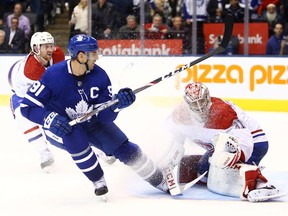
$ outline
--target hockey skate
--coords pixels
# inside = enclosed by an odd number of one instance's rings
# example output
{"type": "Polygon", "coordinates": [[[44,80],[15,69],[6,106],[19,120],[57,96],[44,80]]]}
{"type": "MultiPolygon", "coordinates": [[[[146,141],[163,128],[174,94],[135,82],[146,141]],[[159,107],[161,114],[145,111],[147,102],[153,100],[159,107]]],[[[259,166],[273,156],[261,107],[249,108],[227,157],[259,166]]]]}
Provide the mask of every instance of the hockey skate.
{"type": "Polygon", "coordinates": [[[104,158],[105,157],[100,158],[105,162],[110,165],[114,163],[115,163],[116,159],[114,156],[107,156],[104,158]]]}
{"type": "Polygon", "coordinates": [[[272,199],[276,199],[281,197],[285,195],[281,194],[280,194],[279,190],[274,187],[273,185],[268,185],[268,184],[264,187],[258,188],[253,190],[249,192],[247,197],[248,201],[253,202],[261,202],[266,201],[272,199]]]}
{"type": "Polygon", "coordinates": [[[99,149],[95,148],[94,150],[98,158],[99,158],[106,163],[110,165],[114,163],[115,163],[116,159],[113,155],[107,155],[102,151],[99,149]]]}
{"type": "Polygon", "coordinates": [[[93,182],[94,188],[95,188],[94,192],[96,196],[101,197],[102,197],[105,202],[107,199],[106,195],[108,192],[108,188],[106,184],[106,182],[104,178],[104,176],[103,176],[97,181],[93,182]]]}
{"type": "Polygon", "coordinates": [[[43,151],[40,155],[40,161],[41,161],[40,165],[41,169],[47,173],[53,172],[52,171],[53,169],[54,159],[53,155],[49,149],[47,149],[43,151]]]}

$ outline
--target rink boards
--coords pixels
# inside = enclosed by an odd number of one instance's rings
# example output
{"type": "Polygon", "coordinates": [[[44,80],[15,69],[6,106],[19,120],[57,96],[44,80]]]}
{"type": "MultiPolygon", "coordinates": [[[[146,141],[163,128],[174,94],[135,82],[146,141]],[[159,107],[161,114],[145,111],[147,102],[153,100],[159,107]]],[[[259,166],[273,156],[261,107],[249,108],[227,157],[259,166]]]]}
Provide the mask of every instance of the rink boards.
{"type": "MultiPolygon", "coordinates": [[[[210,58],[167,79],[139,93],[138,98],[148,101],[157,106],[162,106],[173,105],[182,100],[183,90],[188,83],[194,81],[199,81],[203,82],[209,87],[211,95],[231,100],[246,110],[259,111],[288,111],[288,96],[287,92],[288,84],[288,67],[287,58],[283,57],[219,57],[210,58]]],[[[172,73],[180,67],[200,57],[182,57],[178,56],[170,57],[146,57],[104,56],[96,63],[104,68],[109,75],[113,84],[113,89],[116,93],[120,87],[128,87],[135,89],[143,86],[160,77],[163,77],[172,73]]],[[[14,62],[25,56],[0,56],[0,63],[1,67],[0,78],[0,105],[8,105],[11,90],[8,81],[8,73],[14,62]]]]}

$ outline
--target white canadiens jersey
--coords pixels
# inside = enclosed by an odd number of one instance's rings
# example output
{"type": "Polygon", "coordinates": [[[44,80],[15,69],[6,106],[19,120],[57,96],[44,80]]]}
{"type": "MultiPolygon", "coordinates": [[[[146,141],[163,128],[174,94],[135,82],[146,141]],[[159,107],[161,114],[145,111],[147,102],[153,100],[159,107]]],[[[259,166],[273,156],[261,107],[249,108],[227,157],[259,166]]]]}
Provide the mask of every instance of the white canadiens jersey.
{"type": "MultiPolygon", "coordinates": [[[[13,92],[18,96],[18,97],[23,98],[27,91],[34,82],[40,79],[46,70],[46,68],[39,62],[34,54],[30,53],[25,58],[18,61],[12,66],[9,72],[9,76],[8,79],[13,92]]],[[[51,66],[54,62],[54,64],[63,60],[65,60],[65,56],[63,50],[59,47],[56,46],[55,49],[52,54],[52,58],[49,62],[51,66]]]]}
{"type": "Polygon", "coordinates": [[[209,111],[209,116],[207,121],[201,124],[197,119],[195,115],[190,109],[186,103],[183,103],[176,107],[165,123],[165,125],[170,133],[173,133],[174,137],[173,142],[179,142],[183,145],[186,139],[187,138],[197,143],[211,144],[214,137],[220,132],[228,133],[237,137],[246,161],[250,158],[253,150],[254,144],[258,142],[267,141],[266,136],[258,122],[249,116],[241,109],[230,101],[224,101],[219,98],[211,97],[212,104],[209,111]]]}

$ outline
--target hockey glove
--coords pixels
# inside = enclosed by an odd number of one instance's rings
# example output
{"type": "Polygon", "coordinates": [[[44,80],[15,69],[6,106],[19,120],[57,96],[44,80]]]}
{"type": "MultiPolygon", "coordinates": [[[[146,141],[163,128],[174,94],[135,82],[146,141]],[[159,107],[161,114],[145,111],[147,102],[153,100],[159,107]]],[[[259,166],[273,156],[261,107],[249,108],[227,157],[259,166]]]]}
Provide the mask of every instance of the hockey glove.
{"type": "Polygon", "coordinates": [[[114,108],[122,109],[127,107],[129,106],[135,101],[136,97],[132,90],[129,88],[122,88],[124,89],[120,89],[116,96],[116,97],[119,101],[114,108]]]}
{"type": "Polygon", "coordinates": [[[43,128],[47,130],[49,130],[54,134],[60,137],[62,137],[71,132],[72,131],[72,127],[69,124],[69,120],[65,117],[61,116],[55,112],[47,112],[45,115],[43,124],[43,128]]]}
{"type": "Polygon", "coordinates": [[[226,133],[219,133],[212,141],[215,147],[215,150],[212,156],[210,157],[209,162],[213,165],[220,168],[230,168],[234,166],[239,160],[241,156],[241,148],[236,137],[226,133]]]}

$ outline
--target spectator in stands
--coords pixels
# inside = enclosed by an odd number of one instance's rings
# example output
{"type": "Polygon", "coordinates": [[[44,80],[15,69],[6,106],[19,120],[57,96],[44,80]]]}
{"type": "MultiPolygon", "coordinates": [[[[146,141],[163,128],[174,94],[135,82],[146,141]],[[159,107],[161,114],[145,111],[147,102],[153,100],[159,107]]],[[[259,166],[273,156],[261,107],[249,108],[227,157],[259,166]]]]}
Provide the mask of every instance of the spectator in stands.
{"type": "Polygon", "coordinates": [[[182,17],[183,13],[183,0],[165,0],[163,8],[163,14],[165,22],[168,27],[172,27],[173,26],[173,22],[172,20],[175,16],[179,16],[182,17]]]}
{"type": "Polygon", "coordinates": [[[271,36],[267,42],[266,49],[266,55],[280,55],[281,44],[283,39],[283,24],[281,23],[276,23],[274,30],[274,35],[271,36]]]}
{"type": "Polygon", "coordinates": [[[0,18],[0,29],[2,29],[2,30],[8,26],[6,25],[3,18],[0,18]]]}
{"type": "Polygon", "coordinates": [[[277,7],[279,7],[281,2],[281,0],[261,0],[260,3],[259,7],[258,8],[258,16],[262,16],[263,13],[266,9],[267,11],[267,7],[269,4],[273,4],[277,7]]]}
{"type": "Polygon", "coordinates": [[[9,51],[9,47],[8,45],[5,41],[5,35],[6,35],[5,31],[1,29],[0,32],[0,53],[3,54],[8,53],[9,51]]]}
{"type": "Polygon", "coordinates": [[[78,5],[74,7],[73,12],[69,21],[70,31],[70,37],[68,38],[71,38],[76,35],[79,34],[87,34],[88,32],[88,11],[87,0],[80,0],[78,5]]]}
{"type": "Polygon", "coordinates": [[[79,4],[79,0],[65,0],[65,5],[67,6],[68,10],[68,19],[70,20],[71,17],[73,13],[74,8],[79,4]]]}
{"type": "Polygon", "coordinates": [[[164,39],[168,31],[167,27],[162,21],[162,16],[158,14],[156,14],[153,16],[152,23],[149,23],[145,24],[145,38],[148,39],[164,39]]]}
{"type": "Polygon", "coordinates": [[[280,10],[280,14],[285,24],[285,28],[284,31],[287,35],[288,31],[288,0],[281,0],[280,10]]]}
{"type": "Polygon", "coordinates": [[[228,4],[229,4],[230,0],[209,0],[208,4],[207,5],[208,22],[215,23],[220,23],[224,21],[224,15],[223,11],[225,10],[225,5],[228,4]]]}
{"type": "MultiPolygon", "coordinates": [[[[205,22],[207,21],[207,11],[206,13],[208,2],[210,0],[204,0],[200,3],[202,4],[197,5],[196,11],[196,15],[197,39],[197,53],[195,54],[204,54],[205,52],[205,43],[203,27],[205,22]]],[[[189,40],[187,41],[190,41],[189,48],[191,50],[190,53],[192,53],[192,31],[193,13],[193,9],[194,5],[193,0],[184,0],[183,7],[183,13],[186,27],[189,31],[188,30],[189,36],[189,40]]]]}
{"type": "Polygon", "coordinates": [[[122,1],[116,0],[107,0],[107,2],[111,3],[114,5],[116,13],[117,13],[117,17],[116,21],[114,25],[114,29],[120,29],[121,27],[126,25],[126,19],[128,15],[132,15],[133,13],[133,0],[120,0],[122,1]]]}
{"type": "Polygon", "coordinates": [[[136,17],[133,15],[128,15],[126,19],[127,24],[121,27],[119,30],[118,34],[117,39],[139,39],[140,37],[140,29],[138,23],[137,25],[136,17]]]}
{"type": "Polygon", "coordinates": [[[23,30],[25,35],[26,40],[30,40],[31,34],[30,21],[27,16],[23,15],[22,12],[22,7],[21,3],[16,3],[14,6],[13,14],[8,15],[7,20],[7,26],[10,27],[11,27],[11,18],[13,17],[17,17],[19,21],[19,23],[18,28],[23,30]]]}
{"type": "Polygon", "coordinates": [[[184,27],[182,17],[177,15],[172,19],[173,21],[173,23],[171,28],[168,28],[168,33],[167,31],[166,38],[169,39],[181,39],[183,44],[183,53],[187,53],[189,51],[185,50],[187,49],[187,29],[184,27]]]}
{"type": "MultiPolygon", "coordinates": [[[[151,9],[151,7],[148,1],[150,0],[145,0],[144,5],[144,23],[148,23],[152,22],[151,9]]],[[[135,16],[138,24],[139,22],[140,24],[140,1],[142,0],[133,0],[133,7],[132,11],[134,12],[130,13],[135,16]]]]}
{"type": "Polygon", "coordinates": [[[288,55],[288,35],[286,35],[281,42],[280,52],[279,55],[288,55]]]}
{"type": "Polygon", "coordinates": [[[162,18],[163,24],[165,21],[164,19],[163,21],[163,17],[164,13],[163,15],[164,1],[166,0],[146,0],[149,2],[150,6],[150,13],[152,17],[156,14],[159,14],[162,18]]]}
{"type": "Polygon", "coordinates": [[[11,20],[11,27],[8,27],[4,29],[4,30],[6,34],[5,41],[8,45],[11,53],[25,53],[24,47],[25,49],[25,44],[26,38],[25,40],[25,35],[24,31],[20,28],[19,27],[19,21],[18,17],[13,17],[11,20]]]}
{"type": "Polygon", "coordinates": [[[269,38],[274,34],[274,30],[276,22],[277,23],[282,22],[282,17],[278,14],[276,6],[273,4],[269,4],[268,6],[267,4],[267,9],[265,13],[262,16],[262,20],[268,22],[269,30],[269,38]]]}
{"type": "MultiPolygon", "coordinates": [[[[37,27],[37,31],[41,31],[39,32],[45,31],[45,26],[54,23],[54,19],[53,14],[55,17],[55,10],[53,4],[55,4],[55,0],[29,0],[28,2],[27,0],[27,5],[26,12],[29,13],[35,13],[37,17],[37,22],[36,20],[37,27]]],[[[25,11],[25,9],[23,6],[23,11],[25,11]]]]}
{"type": "Polygon", "coordinates": [[[230,0],[230,2],[227,6],[226,4],[226,9],[224,13],[224,17],[227,14],[232,14],[235,22],[244,22],[245,6],[237,0],[230,0]]]}
{"type": "Polygon", "coordinates": [[[116,9],[112,3],[106,2],[106,0],[98,0],[97,3],[92,4],[92,36],[97,39],[112,39],[113,37],[114,31],[114,27],[117,17],[116,9]]]}

